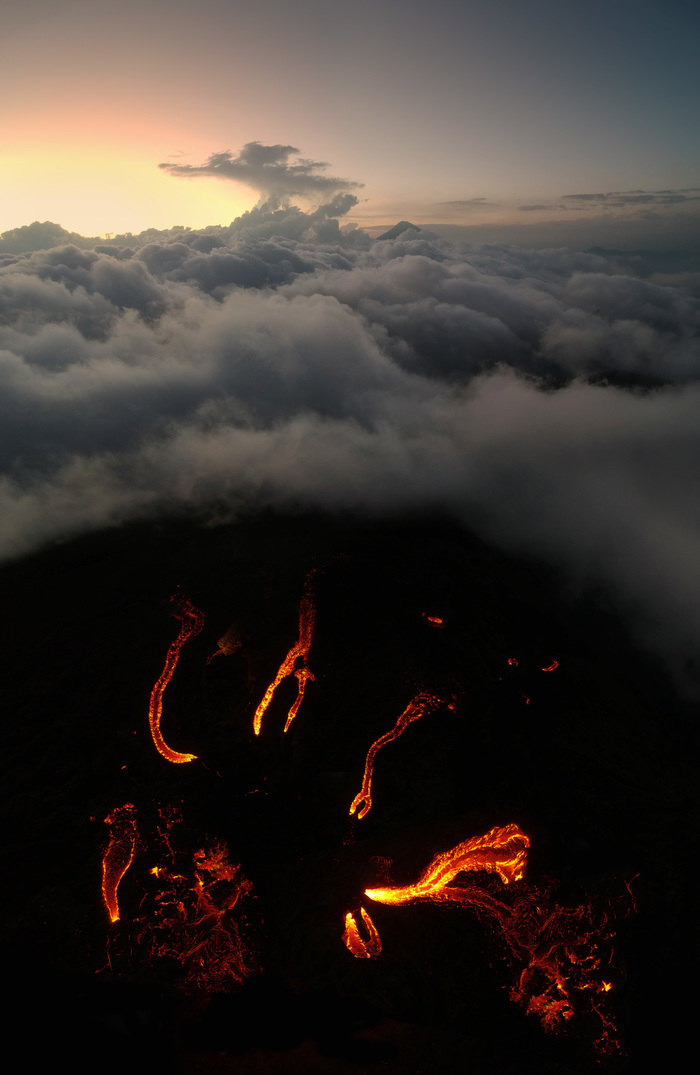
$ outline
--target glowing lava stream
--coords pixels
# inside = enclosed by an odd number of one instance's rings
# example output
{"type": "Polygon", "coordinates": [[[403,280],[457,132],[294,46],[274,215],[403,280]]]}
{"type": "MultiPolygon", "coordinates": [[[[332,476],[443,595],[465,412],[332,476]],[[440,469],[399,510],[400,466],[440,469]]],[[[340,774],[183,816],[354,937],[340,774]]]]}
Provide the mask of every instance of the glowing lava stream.
{"type": "Polygon", "coordinates": [[[110,827],[110,841],[103,857],[102,870],[102,894],[111,922],[115,922],[121,918],[116,894],[121,880],[133,861],[137,835],[136,822],[136,810],[133,804],[128,803],[114,809],[104,820],[110,827]]]}
{"type": "MultiPolygon", "coordinates": [[[[349,814],[353,815],[361,803],[365,802],[358,815],[358,819],[362,819],[368,812],[372,806],[371,790],[374,762],[377,753],[381,747],[399,737],[410,723],[418,719],[427,713],[436,710],[445,704],[445,698],[422,691],[415,696],[401,715],[392,729],[373,743],[367,754],[361,790],[354,799],[350,807],[349,814]]],[[[454,704],[449,704],[448,708],[454,709],[454,704]]]]}
{"type": "Polygon", "coordinates": [[[345,920],[345,930],[342,937],[343,941],[350,952],[357,958],[376,958],[381,954],[382,948],[381,941],[377,930],[369,914],[361,906],[360,911],[364,925],[369,934],[368,941],[364,940],[360,934],[356,918],[351,911],[346,913],[345,920]]]}
{"type": "Polygon", "coordinates": [[[474,871],[496,872],[505,884],[523,879],[530,840],[515,823],[502,827],[495,827],[483,836],[469,838],[450,850],[437,854],[416,883],[401,887],[365,890],[365,895],[373,901],[388,904],[398,904],[418,899],[443,900],[462,900],[466,893],[457,887],[446,887],[459,872],[474,871]]]}
{"type": "Polygon", "coordinates": [[[177,664],[182,646],[201,631],[204,624],[204,614],[195,608],[187,598],[173,598],[172,615],[181,621],[182,626],[176,639],[170,646],[167,654],[164,668],[152,691],[149,706],[149,722],[154,744],[161,755],[172,763],[185,763],[196,759],[196,755],[174,751],[164,742],[160,729],[163,693],[171,678],[177,664]]]}
{"type": "Polygon", "coordinates": [[[288,730],[297,713],[304,696],[307,681],[315,678],[307,666],[308,655],[313,638],[316,619],[316,615],[311,586],[312,578],[315,572],[310,572],[306,579],[305,589],[299,604],[299,638],[289,651],[281,665],[274,680],[268,687],[255,713],[253,725],[255,736],[259,735],[264,714],[273,698],[275,692],[282,680],[293,674],[298,679],[298,695],[288,713],[284,729],[284,734],[288,730]],[[295,667],[296,661],[301,659],[302,665],[295,667]]]}

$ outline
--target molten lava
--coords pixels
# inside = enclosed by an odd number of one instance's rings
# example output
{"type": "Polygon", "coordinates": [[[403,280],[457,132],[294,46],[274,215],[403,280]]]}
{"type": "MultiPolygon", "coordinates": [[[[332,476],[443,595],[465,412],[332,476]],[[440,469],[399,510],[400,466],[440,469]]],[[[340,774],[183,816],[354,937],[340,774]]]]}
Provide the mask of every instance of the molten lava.
{"type": "MultiPolygon", "coordinates": [[[[180,990],[191,995],[227,991],[254,971],[254,959],[243,937],[244,916],[240,904],[252,887],[239,866],[231,862],[226,845],[218,840],[194,835],[177,807],[158,808],[158,819],[155,825],[143,822],[139,841],[140,853],[135,869],[134,884],[143,892],[137,912],[109,941],[108,961],[112,971],[121,964],[130,972],[135,965],[163,968],[180,990]]],[[[124,829],[130,823],[135,836],[135,825],[126,807],[121,807],[118,819],[124,829]]],[[[130,852],[129,863],[133,858],[134,841],[128,842],[120,861],[122,868],[125,852],[130,852]]]]}
{"type": "MultiPolygon", "coordinates": [[[[446,704],[444,698],[421,690],[411,701],[407,707],[398,718],[393,728],[373,743],[367,753],[361,790],[354,799],[350,807],[349,812],[352,816],[363,802],[364,805],[358,814],[358,819],[362,819],[369,811],[372,804],[371,791],[374,763],[377,752],[386,744],[399,737],[410,723],[446,704]]],[[[449,703],[447,708],[454,708],[454,703],[449,703]]]]}
{"type": "Polygon", "coordinates": [[[196,755],[174,751],[165,742],[161,734],[160,725],[162,710],[162,699],[164,691],[172,676],[179,659],[180,652],[184,644],[200,632],[204,623],[204,615],[194,607],[187,598],[172,598],[172,615],[180,621],[182,626],[176,639],[171,645],[167,654],[164,668],[152,691],[149,706],[149,722],[154,743],[160,754],[172,763],[185,763],[196,759],[196,755]]]}
{"type": "Polygon", "coordinates": [[[361,936],[356,917],[352,912],[347,912],[345,919],[345,930],[342,937],[344,943],[355,958],[376,958],[381,954],[382,948],[380,937],[369,914],[361,906],[360,911],[365,928],[368,934],[367,941],[361,936]]]}
{"type": "Polygon", "coordinates": [[[124,875],[133,862],[137,836],[136,810],[133,804],[128,803],[114,809],[104,820],[110,827],[110,836],[109,843],[103,857],[102,870],[102,895],[112,923],[117,922],[120,917],[117,895],[119,885],[124,875]]]}
{"type": "Polygon", "coordinates": [[[288,713],[284,729],[285,734],[295,717],[304,696],[307,682],[315,678],[307,666],[308,655],[313,638],[316,619],[316,612],[313,597],[313,578],[315,571],[307,575],[305,587],[299,606],[299,637],[284,659],[273,682],[269,685],[255,713],[253,725],[255,736],[259,735],[263,717],[280,683],[290,675],[295,675],[298,685],[297,696],[288,713]]]}
{"type": "Polygon", "coordinates": [[[553,660],[551,664],[547,667],[543,667],[542,670],[547,672],[552,671],[559,667],[559,663],[557,660],[553,660]]]}
{"type": "Polygon", "coordinates": [[[529,839],[515,823],[501,827],[494,827],[487,834],[467,839],[452,849],[438,854],[430,863],[417,882],[411,885],[393,888],[369,889],[364,893],[370,900],[387,904],[396,904],[418,899],[443,900],[461,900],[462,889],[448,886],[457,874],[470,871],[483,871],[496,872],[505,884],[522,879],[525,871],[529,839]]]}
{"type": "Polygon", "coordinates": [[[596,1052],[610,1056],[621,1052],[614,1019],[607,1005],[612,985],[611,976],[623,977],[614,962],[614,919],[629,914],[635,905],[628,883],[625,891],[596,903],[588,899],[577,907],[561,905],[556,898],[556,885],[551,882],[529,885],[523,881],[529,838],[514,824],[494,828],[484,836],[472,838],[435,857],[415,884],[392,888],[366,889],[365,896],[379,903],[396,904],[417,900],[456,901],[497,926],[497,935],[506,946],[510,963],[517,976],[517,985],[510,990],[510,999],[524,1006],[528,1014],[536,1015],[547,1032],[559,1031],[576,1015],[579,1025],[587,1026],[596,1052]],[[521,882],[499,895],[490,893],[488,880],[468,885],[450,884],[458,874],[467,871],[496,873],[503,883],[521,882]]]}

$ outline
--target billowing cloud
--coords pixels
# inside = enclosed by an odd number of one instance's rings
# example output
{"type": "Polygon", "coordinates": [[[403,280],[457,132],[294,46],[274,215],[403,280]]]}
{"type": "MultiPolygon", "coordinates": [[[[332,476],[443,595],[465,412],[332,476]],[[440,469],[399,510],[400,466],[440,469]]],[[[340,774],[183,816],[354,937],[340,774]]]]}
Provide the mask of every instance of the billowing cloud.
{"type": "Polygon", "coordinates": [[[173,176],[189,178],[208,176],[240,182],[270,198],[286,201],[293,196],[315,200],[328,197],[338,192],[359,188],[363,184],[322,174],[328,166],[325,162],[313,161],[299,157],[299,150],[290,145],[265,145],[259,142],[249,142],[243,146],[237,156],[228,151],[212,154],[202,166],[165,162],[158,166],[173,176]]]}
{"type": "Polygon", "coordinates": [[[413,230],[376,244],[363,232],[338,227],[346,193],[338,192],[314,212],[263,205],[224,228],[143,233],[82,249],[74,243],[9,256],[0,273],[0,556],[13,557],[74,533],[177,507],[235,515],[240,506],[267,504],[383,512],[430,509],[446,510],[500,545],[559,566],[573,586],[604,585],[641,634],[690,683],[700,636],[699,498],[700,310],[693,273],[644,278],[642,259],[564,249],[527,250],[501,245],[459,248],[413,230]]]}

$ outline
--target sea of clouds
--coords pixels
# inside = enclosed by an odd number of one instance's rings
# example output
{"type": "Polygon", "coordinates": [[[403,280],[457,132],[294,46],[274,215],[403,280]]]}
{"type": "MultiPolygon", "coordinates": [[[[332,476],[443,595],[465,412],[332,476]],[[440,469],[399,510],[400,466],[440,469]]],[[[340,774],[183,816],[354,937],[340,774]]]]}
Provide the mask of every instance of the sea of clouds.
{"type": "Polygon", "coordinates": [[[364,231],[340,227],[339,221],[358,199],[340,192],[312,213],[269,200],[226,227],[183,229],[88,242],[47,224],[18,229],[0,241],[0,554],[5,560],[32,552],[49,541],[175,508],[208,509],[234,518],[238,509],[268,505],[380,513],[435,509],[447,511],[504,548],[545,559],[563,570],[573,587],[602,586],[630,618],[642,640],[663,654],[688,685],[700,642],[700,274],[654,275],[641,254],[633,256],[503,246],[459,247],[411,228],[392,240],[373,241],[364,231]]]}

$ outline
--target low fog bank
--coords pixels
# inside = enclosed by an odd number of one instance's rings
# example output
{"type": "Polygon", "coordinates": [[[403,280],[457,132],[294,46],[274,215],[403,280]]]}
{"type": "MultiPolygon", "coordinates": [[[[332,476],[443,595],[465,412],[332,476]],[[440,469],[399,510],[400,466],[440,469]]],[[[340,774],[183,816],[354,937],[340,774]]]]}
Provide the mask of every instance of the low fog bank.
{"type": "Polygon", "coordinates": [[[523,249],[505,245],[458,246],[410,229],[394,240],[378,241],[338,223],[357,198],[341,193],[311,214],[270,201],[223,228],[153,232],[91,243],[36,224],[0,240],[0,457],[0,556],[11,559],[78,532],[174,509],[213,510],[227,518],[252,505],[384,512],[445,510],[491,541],[563,568],[573,588],[602,587],[628,616],[643,641],[665,658],[687,688],[700,681],[694,662],[700,640],[700,502],[698,480],[700,453],[700,274],[666,261],[662,271],[642,252],[523,249]]]}

